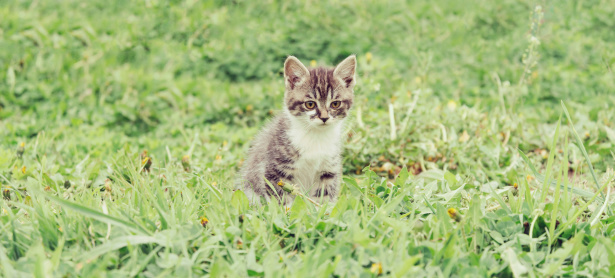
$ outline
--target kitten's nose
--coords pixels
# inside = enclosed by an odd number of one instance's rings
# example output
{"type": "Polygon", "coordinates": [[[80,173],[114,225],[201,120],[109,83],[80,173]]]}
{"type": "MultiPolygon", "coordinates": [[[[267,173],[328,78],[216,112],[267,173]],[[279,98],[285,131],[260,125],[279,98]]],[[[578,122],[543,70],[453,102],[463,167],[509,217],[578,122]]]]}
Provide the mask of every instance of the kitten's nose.
{"type": "Polygon", "coordinates": [[[326,123],[326,121],[330,118],[328,117],[326,118],[319,118],[324,122],[322,123],[326,123]]]}

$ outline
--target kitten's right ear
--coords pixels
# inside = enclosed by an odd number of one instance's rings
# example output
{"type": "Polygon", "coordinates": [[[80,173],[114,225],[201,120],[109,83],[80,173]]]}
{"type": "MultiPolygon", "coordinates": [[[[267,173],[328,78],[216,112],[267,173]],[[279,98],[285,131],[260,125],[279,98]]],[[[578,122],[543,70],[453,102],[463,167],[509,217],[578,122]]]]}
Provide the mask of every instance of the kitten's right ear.
{"type": "Polygon", "coordinates": [[[286,60],[284,64],[284,74],[286,87],[291,89],[291,90],[300,85],[309,79],[310,74],[308,70],[297,58],[293,56],[289,56],[286,60]]]}

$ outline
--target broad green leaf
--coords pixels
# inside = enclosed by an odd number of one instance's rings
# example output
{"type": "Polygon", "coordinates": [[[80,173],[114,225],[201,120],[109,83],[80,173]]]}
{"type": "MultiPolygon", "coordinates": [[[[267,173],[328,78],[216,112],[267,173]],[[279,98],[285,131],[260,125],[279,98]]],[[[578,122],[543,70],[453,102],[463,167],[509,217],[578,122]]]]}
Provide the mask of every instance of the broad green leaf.
{"type": "Polygon", "coordinates": [[[405,184],[410,174],[405,165],[404,165],[401,170],[396,179],[395,180],[395,184],[398,186],[403,187],[405,184]]]}
{"type": "Polygon", "coordinates": [[[247,197],[243,191],[239,190],[235,190],[231,198],[231,205],[237,209],[239,213],[240,214],[244,214],[249,208],[249,201],[247,197]]]}
{"type": "Polygon", "coordinates": [[[447,182],[451,188],[452,189],[454,190],[458,188],[459,186],[456,184],[458,183],[456,178],[455,175],[447,171],[444,174],[444,178],[447,182]]]}
{"type": "Polygon", "coordinates": [[[502,255],[502,257],[508,264],[515,278],[519,277],[523,277],[523,275],[529,272],[529,270],[527,266],[522,263],[521,262],[518,257],[516,252],[511,248],[510,247],[505,249],[502,255]]]}
{"type": "Polygon", "coordinates": [[[299,196],[297,196],[294,201],[291,208],[290,209],[290,219],[291,221],[299,219],[302,219],[307,212],[307,207],[303,197],[299,196]]]}

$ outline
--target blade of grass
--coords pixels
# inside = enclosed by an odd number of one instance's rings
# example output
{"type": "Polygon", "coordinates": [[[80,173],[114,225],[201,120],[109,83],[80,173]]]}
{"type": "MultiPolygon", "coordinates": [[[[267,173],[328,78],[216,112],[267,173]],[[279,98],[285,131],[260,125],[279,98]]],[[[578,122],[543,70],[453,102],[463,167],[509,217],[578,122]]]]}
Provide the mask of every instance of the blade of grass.
{"type": "MultiPolygon", "coordinates": [[[[595,173],[593,166],[587,152],[579,135],[574,127],[574,125],[566,106],[565,105],[563,101],[561,101],[561,104],[567,117],[568,121],[569,124],[572,129],[574,135],[577,142],[578,147],[581,149],[582,153],[585,158],[596,186],[596,188],[600,188],[600,184],[595,173]]],[[[602,191],[602,190],[598,192],[604,201],[605,202],[609,200],[604,199],[604,195],[602,191]]],[[[612,215],[611,209],[607,207],[607,211],[609,215],[612,215]]]]}
{"type": "Polygon", "coordinates": [[[83,215],[93,218],[102,222],[107,223],[121,227],[125,228],[133,232],[140,234],[144,234],[151,235],[151,232],[144,229],[133,223],[114,217],[78,204],[68,201],[62,199],[54,196],[49,195],[45,195],[46,198],[55,203],[65,208],[73,210],[83,215]]]}
{"type": "MultiPolygon", "coordinates": [[[[563,183],[562,185],[564,190],[563,193],[564,193],[563,200],[566,202],[562,211],[562,215],[563,215],[568,211],[570,210],[570,207],[573,202],[571,193],[570,192],[568,184],[569,179],[568,176],[567,176],[563,179],[563,183]]],[[[570,166],[569,163],[569,158],[568,137],[568,131],[566,131],[565,139],[564,156],[562,162],[564,166],[565,164],[565,171],[566,175],[568,175],[568,170],[570,166]]]]}
{"type": "MultiPolygon", "coordinates": [[[[554,203],[552,209],[552,215],[549,230],[550,239],[549,244],[550,246],[554,241],[554,235],[556,226],[557,216],[559,211],[560,197],[560,187],[561,183],[567,179],[568,161],[568,134],[569,133],[565,132],[564,139],[564,143],[565,149],[564,156],[561,162],[560,170],[561,170],[557,180],[557,185],[555,190],[554,203]]],[[[551,248],[548,249],[551,250],[551,248]]]]}
{"type": "Polygon", "coordinates": [[[51,262],[54,268],[56,268],[59,266],[62,253],[64,249],[65,239],[62,237],[60,237],[58,244],[56,247],[56,248],[51,255],[51,262]]]}
{"type": "Polygon", "coordinates": [[[436,214],[436,213],[435,209],[427,199],[423,196],[423,198],[425,202],[434,215],[436,214]]]}
{"type": "MultiPolygon", "coordinates": [[[[558,213],[559,209],[560,191],[560,187],[562,180],[562,179],[566,174],[565,167],[564,163],[565,164],[564,160],[562,160],[560,175],[558,175],[557,181],[557,185],[555,189],[555,192],[553,205],[551,211],[551,220],[549,226],[549,236],[550,234],[549,240],[550,238],[549,244],[552,244],[554,240],[553,241],[553,237],[555,230],[555,226],[558,213]]],[[[551,250],[551,248],[548,249],[551,250]]]]}
{"type": "MultiPolygon", "coordinates": [[[[570,126],[577,142],[577,144],[582,153],[585,158],[596,186],[596,188],[600,188],[600,184],[598,180],[589,157],[581,139],[579,135],[574,127],[574,125],[569,113],[563,101],[562,100],[561,104],[566,115],[570,126]]],[[[603,197],[604,197],[603,193],[599,192],[602,198],[603,197]]]]}
{"type": "Polygon", "coordinates": [[[565,227],[569,227],[573,222],[577,221],[577,219],[587,208],[598,196],[600,192],[606,188],[610,183],[612,181],[608,180],[610,181],[606,181],[592,197],[591,199],[582,206],[576,210],[575,214],[564,224],[559,226],[561,227],[558,232],[557,232],[553,238],[554,239],[556,238],[564,231],[565,227]]]}
{"type": "Polygon", "coordinates": [[[552,167],[554,160],[555,153],[555,149],[559,135],[559,131],[561,123],[561,113],[559,118],[550,148],[547,163],[545,177],[545,182],[543,182],[543,186],[541,194],[541,203],[545,203],[548,191],[548,188],[551,181],[551,175],[552,167]]]}
{"type": "Polygon", "coordinates": [[[607,192],[606,199],[603,205],[598,211],[590,222],[591,227],[592,226],[596,224],[600,218],[600,217],[606,208],[607,207],[607,203],[610,198],[611,187],[608,187],[607,192]]]}
{"type": "Polygon", "coordinates": [[[132,235],[128,236],[125,236],[114,239],[92,249],[79,258],[83,261],[91,260],[99,256],[121,248],[125,247],[129,245],[135,245],[155,243],[164,246],[164,242],[154,237],[149,236],[136,235],[132,235]]]}
{"type": "Polygon", "coordinates": [[[509,206],[507,206],[503,199],[495,192],[495,189],[491,188],[490,195],[493,197],[508,214],[512,214],[512,211],[509,206]]]}
{"type": "Polygon", "coordinates": [[[355,180],[350,177],[344,176],[343,175],[343,179],[345,183],[345,184],[349,184],[359,191],[362,194],[363,198],[363,199],[372,204],[374,204],[372,200],[371,201],[366,193],[366,190],[362,189],[356,182],[355,180]]]}
{"type": "Polygon", "coordinates": [[[221,199],[222,192],[221,192],[216,188],[212,185],[205,181],[205,180],[202,176],[198,175],[195,174],[195,175],[198,179],[199,180],[203,183],[208,186],[210,190],[215,194],[213,194],[218,200],[222,200],[221,199]]]}
{"type": "MultiPolygon", "coordinates": [[[[539,173],[530,161],[528,157],[520,150],[518,150],[522,158],[526,163],[538,181],[542,182],[546,181],[545,180],[544,176],[539,173]]],[[[593,195],[593,193],[588,191],[577,188],[576,187],[568,186],[567,188],[573,193],[580,196],[587,198],[591,198],[593,195]]],[[[553,187],[557,186],[557,185],[555,181],[551,181],[549,185],[553,187]]],[[[600,200],[604,200],[601,198],[597,199],[600,200]]]]}
{"type": "Polygon", "coordinates": [[[1,244],[0,247],[0,269],[1,269],[4,276],[5,277],[17,277],[15,270],[12,265],[10,260],[8,256],[7,257],[8,252],[1,244]]]}
{"type": "Polygon", "coordinates": [[[146,258],[141,261],[141,265],[137,268],[133,269],[129,276],[132,277],[136,277],[138,273],[142,272],[144,268],[146,268],[154,256],[158,255],[158,252],[164,247],[162,246],[157,246],[146,258]]]}
{"type": "Polygon", "coordinates": [[[523,178],[519,181],[520,183],[519,187],[523,189],[523,195],[520,194],[520,196],[524,196],[524,201],[528,204],[530,211],[534,211],[535,201],[533,197],[532,199],[532,196],[528,180],[525,178],[523,178]]]}
{"type": "Polygon", "coordinates": [[[265,178],[264,179],[266,183],[269,187],[276,195],[276,198],[277,196],[278,200],[281,200],[281,198],[277,192],[277,191],[274,187],[270,182],[270,181],[265,178]]]}

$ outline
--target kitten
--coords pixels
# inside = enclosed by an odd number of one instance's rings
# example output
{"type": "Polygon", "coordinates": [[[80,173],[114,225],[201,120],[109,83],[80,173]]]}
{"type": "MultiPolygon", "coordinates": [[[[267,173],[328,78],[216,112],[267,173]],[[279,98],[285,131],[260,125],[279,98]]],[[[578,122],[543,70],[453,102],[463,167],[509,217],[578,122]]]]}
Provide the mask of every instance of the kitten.
{"type": "Polygon", "coordinates": [[[320,68],[307,69],[295,56],[289,56],[284,63],[285,93],[284,98],[284,112],[275,117],[254,140],[242,171],[242,184],[244,192],[252,204],[260,202],[260,197],[264,197],[268,203],[273,197],[285,205],[295,198],[281,189],[277,182],[292,183],[308,197],[323,198],[335,200],[339,192],[342,173],[341,149],[342,124],[352,106],[354,97],[353,89],[355,85],[356,57],[351,55],[334,68],[320,68]],[[272,186],[267,185],[266,178],[272,186]]]}

